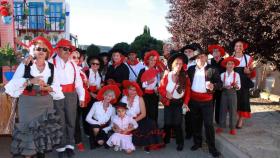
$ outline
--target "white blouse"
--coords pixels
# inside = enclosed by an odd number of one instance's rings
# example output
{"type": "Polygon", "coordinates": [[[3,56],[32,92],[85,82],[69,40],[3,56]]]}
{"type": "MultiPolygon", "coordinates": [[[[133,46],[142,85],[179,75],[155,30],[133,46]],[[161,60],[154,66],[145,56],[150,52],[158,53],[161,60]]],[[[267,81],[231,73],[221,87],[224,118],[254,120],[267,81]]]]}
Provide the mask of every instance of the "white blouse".
{"type": "MultiPolygon", "coordinates": [[[[103,101],[99,101],[94,103],[93,104],[88,114],[87,113],[86,121],[91,124],[94,125],[99,125],[106,124],[111,118],[111,117],[115,115],[115,109],[111,104],[108,106],[106,112],[105,109],[103,107],[103,101]]],[[[103,129],[106,133],[107,132],[112,128],[110,126],[103,129]]]]}
{"type": "Polygon", "coordinates": [[[240,62],[240,64],[236,67],[244,67],[249,66],[249,61],[251,60],[251,56],[247,54],[245,54],[240,58],[235,57],[236,60],[237,58],[240,62]],[[247,64],[246,66],[245,57],[247,60],[247,64]]]}
{"type": "Polygon", "coordinates": [[[172,77],[172,76],[174,73],[172,70],[169,74],[168,72],[168,82],[166,87],[166,91],[172,94],[172,98],[177,99],[179,99],[183,97],[184,95],[184,90],[180,93],[177,92],[178,85],[177,84],[173,82],[172,77]]]}
{"type": "Polygon", "coordinates": [[[240,90],[241,86],[240,78],[239,74],[233,71],[233,72],[230,73],[230,74],[226,72],[222,73],[220,76],[223,83],[223,85],[224,87],[229,86],[231,86],[232,82],[233,84],[234,78],[234,72],[235,74],[235,81],[237,84],[240,90]]]}
{"type": "Polygon", "coordinates": [[[128,128],[130,124],[131,125],[132,125],[135,130],[138,126],[137,122],[131,117],[127,115],[124,116],[124,118],[122,118],[117,115],[116,115],[112,117],[112,122],[110,123],[115,124],[122,130],[124,130],[128,128]]]}
{"type": "Polygon", "coordinates": [[[127,96],[123,96],[121,100],[121,102],[125,103],[127,104],[127,108],[128,108],[126,112],[127,115],[133,118],[138,116],[141,112],[140,107],[139,96],[135,96],[134,100],[131,106],[128,105],[128,100],[127,96]]]}
{"type": "MultiPolygon", "coordinates": [[[[5,92],[11,96],[16,98],[20,96],[23,92],[26,87],[25,88],[24,83],[28,80],[22,76],[24,76],[25,68],[25,66],[22,62],[18,67],[13,77],[10,81],[5,87],[5,92]]],[[[53,98],[55,100],[59,100],[64,98],[64,95],[60,86],[60,82],[58,78],[58,73],[56,68],[54,68],[54,72],[53,83],[50,85],[53,90],[53,92],[50,92],[50,94],[53,98]]],[[[30,74],[34,77],[42,76],[42,80],[46,83],[47,83],[48,79],[51,75],[51,71],[48,65],[48,63],[49,62],[45,61],[45,67],[43,71],[41,72],[37,69],[36,64],[31,64],[33,65],[30,68],[30,74]]],[[[35,63],[37,61],[33,62],[35,63]]]]}
{"type": "Polygon", "coordinates": [[[139,75],[140,70],[144,68],[144,66],[140,61],[138,64],[134,65],[130,65],[127,63],[125,63],[129,69],[129,80],[132,81],[136,81],[137,80],[137,76],[139,75]],[[134,70],[134,74],[133,72],[134,70]],[[136,73],[136,77],[135,75],[136,73]]]}
{"type": "Polygon", "coordinates": [[[101,85],[101,81],[102,81],[101,77],[98,72],[95,72],[91,69],[89,69],[89,82],[90,86],[97,86],[97,89],[100,89],[101,85]]]}
{"type": "Polygon", "coordinates": [[[85,95],[85,91],[83,87],[83,83],[81,78],[78,66],[74,63],[69,60],[65,63],[58,55],[53,59],[53,58],[49,61],[53,63],[54,63],[55,60],[55,66],[57,70],[58,74],[58,77],[60,81],[61,86],[62,85],[73,84],[74,80],[74,72],[73,65],[74,65],[76,73],[75,85],[76,91],[79,97],[80,102],[81,101],[84,101],[85,95]]]}

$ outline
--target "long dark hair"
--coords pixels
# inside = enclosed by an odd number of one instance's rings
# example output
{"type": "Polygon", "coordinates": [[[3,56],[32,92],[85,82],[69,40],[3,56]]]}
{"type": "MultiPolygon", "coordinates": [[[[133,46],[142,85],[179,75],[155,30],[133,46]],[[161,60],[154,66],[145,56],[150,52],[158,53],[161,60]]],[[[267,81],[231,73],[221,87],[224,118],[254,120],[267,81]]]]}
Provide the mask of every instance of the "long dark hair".
{"type": "MultiPolygon", "coordinates": [[[[185,90],[186,86],[186,72],[183,67],[183,65],[179,73],[178,78],[178,85],[177,89],[176,89],[178,93],[181,93],[185,90]]],[[[183,64],[184,63],[184,59],[180,57],[178,57],[173,61],[172,66],[174,62],[178,59],[182,60],[183,64]]]]}

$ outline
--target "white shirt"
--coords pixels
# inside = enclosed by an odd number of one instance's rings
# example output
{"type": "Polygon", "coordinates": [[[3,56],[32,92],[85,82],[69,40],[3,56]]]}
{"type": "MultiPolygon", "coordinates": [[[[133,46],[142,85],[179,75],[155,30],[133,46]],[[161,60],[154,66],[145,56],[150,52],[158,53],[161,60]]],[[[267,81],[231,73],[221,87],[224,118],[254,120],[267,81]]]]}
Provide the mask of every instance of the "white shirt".
{"type": "Polygon", "coordinates": [[[131,106],[128,105],[128,100],[127,96],[123,96],[121,100],[121,102],[122,102],[127,104],[127,108],[128,108],[126,112],[127,115],[133,118],[138,116],[140,113],[141,112],[140,107],[139,96],[135,96],[134,100],[131,106]]]}
{"type": "Polygon", "coordinates": [[[205,73],[205,68],[207,65],[207,63],[205,63],[205,64],[200,70],[196,65],[196,68],[194,76],[192,85],[191,90],[195,92],[204,93],[208,92],[207,91],[206,88],[205,73]]]}
{"type": "Polygon", "coordinates": [[[223,85],[224,87],[229,86],[231,86],[232,82],[233,84],[234,78],[234,72],[235,74],[235,81],[237,84],[239,88],[238,89],[242,88],[241,87],[240,77],[239,74],[233,71],[230,73],[229,74],[226,70],[226,72],[222,73],[220,76],[223,83],[223,85]]]}
{"type": "MultiPolygon", "coordinates": [[[[86,121],[91,124],[94,125],[99,125],[106,124],[111,118],[111,117],[115,115],[115,109],[110,103],[105,112],[105,109],[103,107],[103,101],[99,101],[94,103],[93,104],[88,114],[87,113],[86,121]]],[[[111,126],[109,126],[103,129],[106,133],[107,132],[111,129],[111,126]]]]}
{"type": "Polygon", "coordinates": [[[188,64],[187,65],[188,69],[190,66],[196,65],[196,61],[194,60],[189,60],[188,64]]]}
{"type": "MultiPolygon", "coordinates": [[[[25,70],[25,66],[22,62],[18,67],[13,77],[10,81],[5,87],[5,92],[11,96],[16,98],[20,96],[18,95],[21,95],[26,87],[23,86],[24,84],[27,80],[26,78],[23,78],[25,70]]],[[[58,73],[56,68],[54,68],[54,70],[53,83],[50,85],[53,90],[53,92],[50,92],[50,94],[53,98],[55,100],[59,100],[64,98],[64,95],[60,86],[60,83],[58,79],[58,73]]],[[[47,83],[48,79],[51,75],[51,70],[48,65],[48,63],[49,62],[45,61],[45,67],[43,71],[41,72],[37,69],[36,64],[32,64],[32,65],[30,68],[30,74],[34,77],[42,76],[42,80],[46,83],[47,83]]],[[[35,60],[34,63],[36,62],[35,60]]]]}
{"type": "Polygon", "coordinates": [[[179,93],[177,92],[178,84],[177,85],[174,81],[173,83],[172,76],[174,73],[172,70],[169,74],[168,72],[168,82],[166,87],[166,91],[172,94],[172,98],[177,99],[179,99],[183,97],[184,95],[184,91],[183,89],[182,93],[179,93]]]}
{"type": "Polygon", "coordinates": [[[130,65],[127,63],[125,63],[129,69],[129,80],[132,81],[136,81],[139,74],[140,70],[144,68],[144,65],[143,64],[139,62],[138,64],[134,65],[130,65]],[[132,67],[133,71],[131,69],[132,67]],[[133,72],[134,70],[134,74],[133,72]],[[136,73],[136,77],[135,75],[136,73]]]}
{"type": "Polygon", "coordinates": [[[74,80],[74,70],[73,65],[74,65],[76,73],[75,85],[76,91],[79,97],[80,102],[81,101],[84,101],[85,95],[85,91],[83,87],[83,83],[80,74],[79,69],[76,64],[72,62],[69,59],[66,63],[57,55],[53,60],[53,58],[49,61],[53,63],[55,59],[55,66],[57,70],[59,80],[61,85],[73,84],[74,80]]]}
{"type": "Polygon", "coordinates": [[[89,85],[92,86],[97,86],[97,88],[98,90],[101,86],[101,79],[102,81],[101,77],[98,72],[95,72],[91,69],[89,69],[89,85]]]}
{"type": "Polygon", "coordinates": [[[117,115],[116,115],[112,117],[112,121],[111,122],[112,124],[116,124],[121,130],[124,130],[128,128],[130,124],[131,125],[132,125],[135,130],[138,126],[137,122],[131,117],[127,115],[124,116],[124,118],[122,118],[117,115]]]}
{"type": "Polygon", "coordinates": [[[240,64],[236,67],[244,67],[249,66],[249,62],[251,59],[251,57],[249,55],[245,54],[240,58],[235,57],[236,60],[237,58],[240,62],[240,64]],[[247,60],[247,64],[246,66],[245,57],[247,60]]]}

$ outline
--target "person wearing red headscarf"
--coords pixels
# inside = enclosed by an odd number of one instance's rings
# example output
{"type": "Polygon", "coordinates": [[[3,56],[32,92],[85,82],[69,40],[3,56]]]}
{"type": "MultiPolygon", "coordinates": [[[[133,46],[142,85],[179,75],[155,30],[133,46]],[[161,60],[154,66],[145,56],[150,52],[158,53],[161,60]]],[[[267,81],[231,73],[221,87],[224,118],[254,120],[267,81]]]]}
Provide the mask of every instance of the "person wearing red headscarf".
{"type": "Polygon", "coordinates": [[[157,88],[159,83],[159,74],[158,76],[159,70],[157,66],[157,63],[159,63],[159,55],[157,51],[156,50],[152,50],[145,53],[144,58],[145,67],[140,70],[137,80],[137,82],[140,86],[142,89],[144,93],[143,98],[145,102],[147,117],[148,117],[153,120],[157,123],[158,119],[158,109],[159,97],[157,92],[157,88]],[[147,80],[143,80],[143,75],[148,76],[147,80]],[[147,73],[152,73],[150,74],[147,73]]]}
{"type": "Polygon", "coordinates": [[[52,149],[61,142],[63,133],[59,124],[59,117],[55,116],[54,104],[53,100],[63,100],[64,96],[61,89],[57,71],[53,64],[50,63],[46,60],[51,56],[53,49],[49,41],[45,38],[39,36],[32,40],[29,46],[33,50],[35,59],[27,65],[21,63],[18,67],[12,79],[5,87],[5,92],[9,95],[15,98],[19,98],[18,105],[19,122],[15,126],[12,136],[11,152],[15,155],[21,155],[25,157],[31,157],[37,154],[38,158],[44,158],[44,153],[52,149]]]}
{"type": "Polygon", "coordinates": [[[253,63],[253,57],[252,57],[245,52],[248,47],[248,42],[243,39],[237,39],[233,41],[233,45],[234,49],[233,57],[240,61],[240,63],[235,69],[236,72],[239,73],[241,81],[241,88],[237,93],[238,102],[237,105],[237,109],[239,117],[236,125],[237,129],[241,129],[243,125],[243,120],[247,118],[251,118],[250,100],[250,96],[249,89],[254,87],[254,83],[250,80],[256,76],[256,71],[254,70],[253,63]]]}

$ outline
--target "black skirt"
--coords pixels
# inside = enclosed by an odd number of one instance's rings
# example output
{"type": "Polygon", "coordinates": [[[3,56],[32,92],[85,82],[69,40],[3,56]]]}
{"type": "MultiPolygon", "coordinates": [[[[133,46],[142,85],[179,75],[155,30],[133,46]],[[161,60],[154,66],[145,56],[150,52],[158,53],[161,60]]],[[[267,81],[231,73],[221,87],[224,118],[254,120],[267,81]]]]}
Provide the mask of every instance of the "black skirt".
{"type": "Polygon", "coordinates": [[[138,127],[137,129],[133,131],[133,136],[132,138],[134,145],[138,146],[151,147],[150,149],[155,148],[161,148],[164,144],[163,139],[165,135],[163,130],[157,128],[156,123],[152,120],[148,118],[143,118],[143,119],[137,122],[138,123],[138,127]]]}

